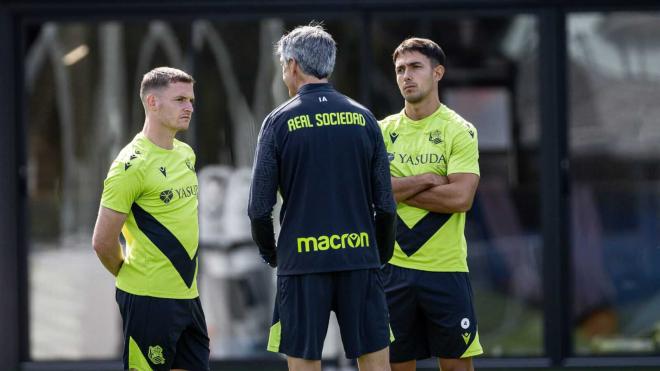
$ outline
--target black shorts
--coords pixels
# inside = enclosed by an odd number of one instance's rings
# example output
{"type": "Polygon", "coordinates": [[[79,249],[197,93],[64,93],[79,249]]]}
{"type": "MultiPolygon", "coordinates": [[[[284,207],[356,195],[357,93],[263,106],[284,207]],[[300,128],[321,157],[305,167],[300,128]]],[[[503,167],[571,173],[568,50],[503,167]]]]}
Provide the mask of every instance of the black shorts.
{"type": "Polygon", "coordinates": [[[477,322],[472,303],[472,291],[467,272],[431,272],[404,268],[388,264],[381,271],[389,308],[391,325],[395,340],[390,347],[390,361],[395,363],[428,358],[432,356],[451,359],[471,357],[483,353],[477,330],[477,322]]]}
{"type": "Polygon", "coordinates": [[[273,320],[268,343],[268,350],[285,354],[289,356],[311,360],[320,360],[324,341],[328,326],[330,311],[335,311],[345,352],[347,358],[351,359],[386,348],[390,342],[391,332],[389,326],[387,306],[382,284],[378,269],[356,270],[302,275],[278,276],[276,297],[273,320]]]}
{"type": "Polygon", "coordinates": [[[134,295],[117,289],[116,296],[123,322],[124,338],[123,363],[125,369],[135,369],[140,371],[155,370],[169,370],[173,368],[185,369],[189,371],[209,371],[209,339],[204,315],[199,298],[191,299],[171,299],[134,295]]]}

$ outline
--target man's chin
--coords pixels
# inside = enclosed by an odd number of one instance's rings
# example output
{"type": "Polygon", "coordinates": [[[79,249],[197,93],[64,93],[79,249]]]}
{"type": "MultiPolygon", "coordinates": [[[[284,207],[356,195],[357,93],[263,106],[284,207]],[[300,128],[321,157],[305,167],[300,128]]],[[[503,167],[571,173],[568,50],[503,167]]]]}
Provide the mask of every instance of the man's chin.
{"type": "Polygon", "coordinates": [[[423,100],[423,97],[419,95],[411,95],[405,96],[404,94],[404,100],[409,103],[414,104],[418,103],[423,100]]]}

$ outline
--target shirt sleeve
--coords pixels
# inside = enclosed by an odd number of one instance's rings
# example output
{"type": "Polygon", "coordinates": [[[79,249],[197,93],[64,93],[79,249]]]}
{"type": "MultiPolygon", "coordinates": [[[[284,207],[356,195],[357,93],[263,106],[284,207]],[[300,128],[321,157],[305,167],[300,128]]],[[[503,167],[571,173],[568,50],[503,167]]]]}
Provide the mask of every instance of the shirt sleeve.
{"type": "Polygon", "coordinates": [[[123,213],[128,214],[134,201],[139,197],[142,192],[142,176],[137,165],[128,161],[123,161],[118,158],[112,164],[105,180],[101,201],[101,206],[123,213]]]}
{"type": "Polygon", "coordinates": [[[396,228],[396,205],[391,187],[391,179],[388,156],[385,149],[385,145],[381,131],[378,129],[375,141],[375,148],[372,169],[372,182],[374,209],[375,213],[374,218],[375,234],[377,246],[379,251],[380,263],[383,264],[390,260],[393,254],[396,228]]]}
{"type": "Polygon", "coordinates": [[[372,169],[372,187],[374,194],[374,206],[376,211],[387,212],[392,212],[396,210],[396,206],[391,187],[391,181],[390,166],[387,152],[386,151],[382,133],[378,130],[375,140],[375,148],[372,169]]]}
{"type": "Polygon", "coordinates": [[[478,151],[478,139],[476,130],[471,124],[467,124],[464,128],[460,129],[453,140],[447,167],[447,174],[460,173],[473,173],[479,175],[480,173],[478,161],[479,156],[478,151]]]}
{"type": "Polygon", "coordinates": [[[248,208],[248,215],[251,221],[252,233],[254,239],[262,255],[275,250],[276,243],[275,243],[272,213],[273,208],[276,202],[278,182],[279,177],[278,172],[277,154],[275,140],[275,135],[271,120],[267,117],[264,122],[258,139],[253,168],[248,208]]]}

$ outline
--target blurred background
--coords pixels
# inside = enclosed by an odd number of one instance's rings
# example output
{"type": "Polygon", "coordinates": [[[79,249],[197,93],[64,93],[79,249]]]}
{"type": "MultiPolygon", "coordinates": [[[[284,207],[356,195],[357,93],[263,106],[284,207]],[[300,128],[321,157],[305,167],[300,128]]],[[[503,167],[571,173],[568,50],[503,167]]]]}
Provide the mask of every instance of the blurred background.
{"type": "MultiPolygon", "coordinates": [[[[500,8],[487,1],[474,1],[469,9],[449,0],[442,7],[429,2],[343,1],[316,11],[311,1],[296,9],[293,3],[215,7],[209,0],[206,7],[170,6],[171,14],[150,14],[148,6],[135,13],[126,3],[106,15],[104,6],[82,8],[10,4],[0,13],[9,22],[14,53],[1,66],[15,66],[13,94],[16,122],[12,135],[17,160],[6,167],[13,173],[15,202],[16,258],[0,267],[18,271],[17,281],[6,290],[20,317],[1,321],[19,323],[0,343],[17,352],[5,355],[23,370],[84,370],[117,369],[122,343],[119,312],[114,301],[114,281],[99,263],[91,247],[91,236],[105,175],[115,154],[142,128],[144,113],[137,94],[142,74],[162,64],[183,69],[195,76],[196,105],[190,130],[178,137],[195,148],[200,189],[200,293],[208,321],[214,369],[259,370],[286,369],[281,357],[265,351],[274,294],[274,271],[262,263],[251,240],[246,208],[253,154],[261,122],[267,113],[288,98],[273,45],[285,31],[314,20],[323,22],[338,44],[337,62],[331,81],[338,90],[368,106],[379,119],[402,109],[403,103],[395,82],[391,53],[402,40],[410,36],[429,37],[441,45],[448,57],[447,72],[440,84],[441,100],[475,125],[480,133],[481,182],[466,227],[472,284],[484,357],[477,361],[477,368],[609,367],[613,369],[660,370],[660,16],[660,5],[638,8],[611,4],[574,9],[562,2],[503,1],[500,8]]],[[[324,354],[328,368],[354,370],[354,363],[345,359],[335,325],[328,332],[324,354]]],[[[419,364],[432,370],[435,360],[419,364]]]]}

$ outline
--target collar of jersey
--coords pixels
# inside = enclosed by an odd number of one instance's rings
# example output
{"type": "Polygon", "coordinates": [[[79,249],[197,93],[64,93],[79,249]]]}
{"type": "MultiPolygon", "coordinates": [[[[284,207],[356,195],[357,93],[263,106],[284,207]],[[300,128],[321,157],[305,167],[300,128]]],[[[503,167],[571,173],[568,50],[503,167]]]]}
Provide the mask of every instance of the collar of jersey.
{"type": "Polygon", "coordinates": [[[405,108],[403,108],[401,112],[401,116],[405,123],[410,124],[416,126],[424,126],[432,122],[437,118],[443,116],[447,108],[441,103],[439,107],[430,115],[419,120],[414,120],[408,117],[405,112],[405,108]]]}
{"type": "Polygon", "coordinates": [[[331,90],[333,86],[329,83],[309,83],[304,85],[297,91],[299,95],[311,92],[314,92],[322,90],[331,90]]]}
{"type": "Polygon", "coordinates": [[[156,152],[171,153],[176,147],[177,146],[176,139],[174,139],[173,145],[173,149],[166,149],[159,146],[154,143],[148,138],[144,134],[143,132],[139,132],[136,136],[137,139],[142,142],[151,149],[156,152]]]}

